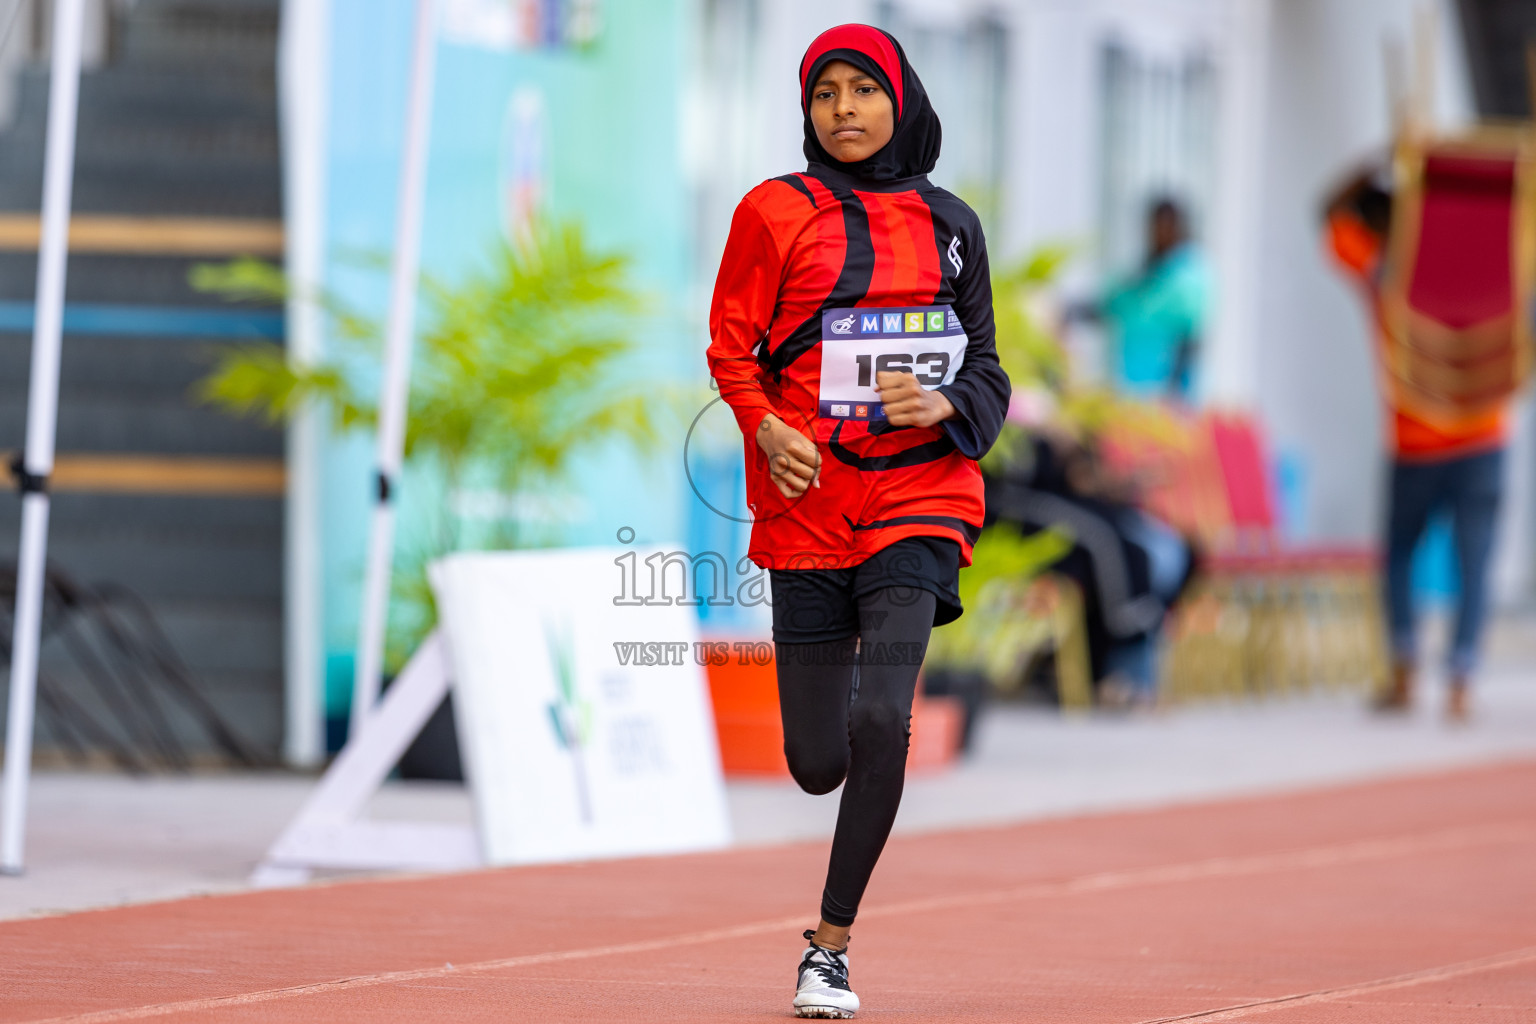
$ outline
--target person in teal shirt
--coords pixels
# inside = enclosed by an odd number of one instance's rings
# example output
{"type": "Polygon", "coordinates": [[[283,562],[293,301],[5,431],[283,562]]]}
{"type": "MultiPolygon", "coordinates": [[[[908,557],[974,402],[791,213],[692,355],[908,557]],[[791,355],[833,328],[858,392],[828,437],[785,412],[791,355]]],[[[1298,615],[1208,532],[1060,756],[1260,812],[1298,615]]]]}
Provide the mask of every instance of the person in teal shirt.
{"type": "Polygon", "coordinates": [[[1198,354],[1209,304],[1210,283],[1207,265],[1197,246],[1188,237],[1187,218],[1177,201],[1162,197],[1151,206],[1149,218],[1149,251],[1144,265],[1136,275],[1114,285],[1105,296],[1098,311],[1110,331],[1109,366],[1116,389],[1134,398],[1165,398],[1188,404],[1193,388],[1198,354]]]}

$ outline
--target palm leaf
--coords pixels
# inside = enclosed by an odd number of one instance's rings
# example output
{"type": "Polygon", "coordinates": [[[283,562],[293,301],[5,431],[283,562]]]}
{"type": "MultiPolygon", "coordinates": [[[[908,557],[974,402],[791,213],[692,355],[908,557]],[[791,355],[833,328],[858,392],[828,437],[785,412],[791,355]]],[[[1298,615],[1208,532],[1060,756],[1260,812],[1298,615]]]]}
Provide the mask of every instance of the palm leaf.
{"type": "MultiPolygon", "coordinates": [[[[675,394],[624,371],[634,363],[635,334],[646,325],[647,301],[632,285],[627,257],[592,250],[578,225],[543,223],[487,254],[479,267],[451,282],[429,276],[422,281],[425,328],[416,343],[405,447],[411,465],[437,476],[450,498],[467,478],[489,482],[510,495],[525,487],[554,484],[567,474],[576,456],[619,439],[641,453],[652,449],[662,436],[663,423],[676,412],[675,394]]],[[[331,337],[347,344],[346,356],[295,367],[277,344],[244,345],[220,350],[211,371],[195,388],[196,397],[231,414],[284,423],[306,407],[324,407],[338,432],[372,428],[377,420],[376,401],[356,382],[376,380],[382,332],[378,324],[327,293],[312,298],[326,313],[331,337]]],[[[409,567],[402,567],[392,604],[391,664],[399,662],[401,635],[417,640],[436,618],[423,566],[458,546],[463,532],[450,512],[418,538],[402,538],[417,546],[409,567]]],[[[280,269],[253,259],[193,268],[192,286],[233,301],[283,301],[290,291],[280,269]]],[[[373,256],[363,265],[382,270],[388,262],[373,256]]],[[[510,524],[492,535],[516,536],[510,524]]]]}

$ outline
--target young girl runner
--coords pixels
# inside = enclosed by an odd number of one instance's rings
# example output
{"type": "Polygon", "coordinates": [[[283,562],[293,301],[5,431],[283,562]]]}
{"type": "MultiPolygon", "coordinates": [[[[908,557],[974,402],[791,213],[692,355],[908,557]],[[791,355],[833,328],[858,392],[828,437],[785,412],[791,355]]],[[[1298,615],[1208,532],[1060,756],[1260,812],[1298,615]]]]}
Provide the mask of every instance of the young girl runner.
{"type": "Polygon", "coordinates": [[[722,260],[711,310],[710,370],[746,437],[748,501],[755,515],[749,557],[770,570],[779,690],[788,765],[803,790],[820,795],[844,784],[817,929],[805,931],[794,1008],[800,1017],[850,1018],[860,1005],[848,982],[847,940],[862,896],[895,818],[901,797],[915,683],[931,628],[961,615],[956,579],[983,522],[982,480],[976,462],[995,441],[1011,392],[996,356],[987,253],[978,217],[960,199],[927,181],[940,151],[940,123],[896,39],[868,25],[842,25],[814,39],[800,66],[807,169],[759,184],[739,203],[722,260]]]}

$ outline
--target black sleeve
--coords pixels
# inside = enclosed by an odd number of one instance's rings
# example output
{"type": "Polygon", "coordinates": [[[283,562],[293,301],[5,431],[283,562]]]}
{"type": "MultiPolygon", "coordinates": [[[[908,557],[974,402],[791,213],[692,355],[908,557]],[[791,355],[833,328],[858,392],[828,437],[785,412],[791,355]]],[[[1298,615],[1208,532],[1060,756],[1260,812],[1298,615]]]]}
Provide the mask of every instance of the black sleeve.
{"type": "Polygon", "coordinates": [[[962,256],[963,265],[954,282],[956,296],[953,308],[968,336],[965,359],[953,382],[937,389],[954,405],[956,416],[943,422],[945,432],[963,455],[978,460],[989,451],[1001,431],[1011,395],[1010,381],[1000,364],[995,347],[995,328],[989,265],[984,237],[979,222],[974,222],[962,256]]]}

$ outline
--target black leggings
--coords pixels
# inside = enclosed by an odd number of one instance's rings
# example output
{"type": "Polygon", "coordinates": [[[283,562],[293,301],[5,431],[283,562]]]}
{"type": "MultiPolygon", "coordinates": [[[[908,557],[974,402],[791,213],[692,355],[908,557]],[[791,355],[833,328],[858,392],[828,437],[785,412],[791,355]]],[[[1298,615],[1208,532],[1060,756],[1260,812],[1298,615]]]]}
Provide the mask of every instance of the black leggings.
{"type": "Polygon", "coordinates": [[[915,683],[935,615],[936,596],[920,588],[888,587],[858,598],[860,636],[819,643],[776,644],[780,701],[788,765],[796,781],[807,792],[824,795],[844,783],[820,915],[828,924],[852,926],[863,894],[892,827],[902,796],[915,683]]]}

